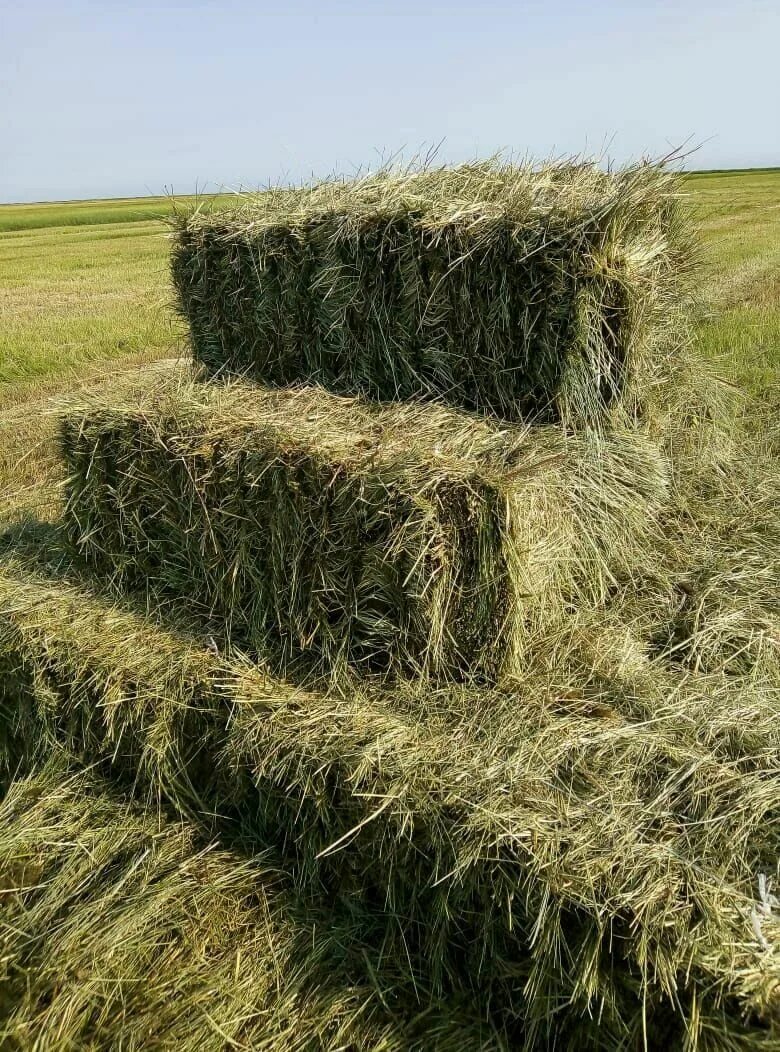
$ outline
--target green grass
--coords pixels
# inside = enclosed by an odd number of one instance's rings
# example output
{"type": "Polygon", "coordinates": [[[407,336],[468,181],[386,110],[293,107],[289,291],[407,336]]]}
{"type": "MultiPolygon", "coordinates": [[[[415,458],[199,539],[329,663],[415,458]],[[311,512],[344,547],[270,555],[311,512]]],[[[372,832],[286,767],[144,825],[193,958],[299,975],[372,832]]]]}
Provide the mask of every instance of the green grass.
{"type": "MultiPolygon", "coordinates": [[[[197,198],[190,196],[176,198],[165,196],[140,198],[127,198],[0,205],[0,232],[6,232],[65,226],[96,226],[105,224],[132,223],[165,219],[176,205],[193,203],[197,198]]],[[[201,199],[222,204],[228,203],[233,199],[232,195],[209,195],[201,199]]]]}
{"type": "Polygon", "coordinates": [[[175,353],[184,335],[184,326],[174,314],[168,275],[169,245],[165,220],[172,213],[173,201],[163,198],[0,206],[0,403],[47,379],[81,373],[94,363],[127,357],[157,358],[175,353]]]}
{"type": "Polygon", "coordinates": [[[148,197],[150,198],[101,200],[91,201],[50,202],[4,205],[0,211],[0,231],[7,232],[66,226],[93,226],[105,224],[133,223],[160,219],[170,211],[171,204],[169,199],[164,197],[148,197]]]}
{"type": "Polygon", "coordinates": [[[693,208],[702,234],[703,264],[702,305],[706,315],[700,323],[700,345],[706,354],[721,361],[723,373],[753,393],[777,400],[777,383],[780,364],[780,169],[734,173],[705,173],[690,177],[693,208]]]}
{"type": "Polygon", "coordinates": [[[2,327],[0,331],[0,384],[25,382],[68,371],[94,361],[143,352],[168,352],[182,334],[183,327],[173,317],[167,283],[167,241],[161,223],[146,221],[87,227],[51,227],[0,234],[0,285],[2,289],[2,327]]]}
{"type": "MultiPolygon", "coordinates": [[[[173,313],[168,274],[169,245],[163,220],[174,206],[169,198],[147,198],[0,206],[0,402],[47,378],[66,378],[95,363],[129,356],[166,357],[181,347],[185,331],[182,323],[173,313]]],[[[721,374],[756,394],[775,401],[780,348],[780,169],[701,174],[688,176],[692,207],[703,236],[702,300],[707,315],[700,323],[702,352],[719,360],[721,374]]]]}

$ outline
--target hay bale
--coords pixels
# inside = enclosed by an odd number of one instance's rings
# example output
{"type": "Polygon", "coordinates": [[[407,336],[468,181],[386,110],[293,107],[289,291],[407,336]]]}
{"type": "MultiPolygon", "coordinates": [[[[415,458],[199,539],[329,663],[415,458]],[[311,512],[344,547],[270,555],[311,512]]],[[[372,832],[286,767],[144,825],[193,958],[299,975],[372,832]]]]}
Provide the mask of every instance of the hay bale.
{"type": "Polygon", "coordinates": [[[350,672],[494,680],[521,668],[539,628],[576,607],[600,602],[615,584],[638,573],[666,496],[666,462],[655,446],[634,433],[566,435],[560,428],[503,427],[444,407],[400,405],[381,407],[319,390],[258,390],[247,384],[184,386],[162,398],[75,407],[62,421],[62,447],[69,471],[67,518],[73,543],[89,564],[122,588],[137,586],[185,599],[190,609],[212,619],[216,633],[255,653],[276,654],[278,667],[341,680],[350,672]]]}
{"type": "MultiPolygon", "coordinates": [[[[377,904],[388,916],[383,953],[405,963],[422,987],[462,990],[489,1007],[493,1018],[549,1043],[571,1033],[598,1048],[630,1047],[642,1034],[707,1047],[710,1030],[757,1049],[776,1032],[780,945],[756,895],[757,874],[772,874],[779,854],[777,722],[764,746],[737,756],[705,748],[687,709],[697,694],[696,676],[679,677],[654,717],[645,690],[634,700],[626,673],[614,678],[571,663],[563,675],[532,666],[510,692],[468,689],[367,691],[346,698],[293,687],[257,668],[224,662],[180,628],[175,634],[75,583],[60,584],[7,558],[0,582],[0,670],[14,674],[33,702],[37,737],[52,747],[59,742],[202,823],[207,815],[246,846],[277,844],[297,882],[314,896],[377,904]],[[756,917],[770,950],[755,942],[756,917]],[[600,1020],[592,1035],[587,1019],[600,1020]]],[[[721,733],[732,750],[750,700],[732,690],[719,715],[721,733]]],[[[698,685],[710,707],[712,681],[698,685]]]]}
{"type": "Polygon", "coordinates": [[[356,699],[336,705],[328,697],[253,703],[252,681],[239,686],[226,752],[232,771],[225,798],[245,814],[258,839],[281,836],[296,862],[296,880],[374,896],[403,921],[407,945],[444,986],[463,969],[489,993],[494,1012],[506,1011],[548,1047],[559,1033],[553,1005],[567,1006],[566,1023],[593,1013],[600,1018],[611,1041],[638,1039],[644,1025],[650,1048],[663,1040],[695,1047],[714,1017],[723,1016],[723,1032],[735,1037],[748,1017],[757,1042],[776,1030],[780,1012],[780,948],[775,919],[767,916],[766,947],[756,941],[754,919],[761,914],[757,875],[775,873],[780,852],[776,750],[737,764],[723,762],[688,735],[624,717],[605,691],[556,690],[557,683],[531,676],[512,693],[477,696],[473,692],[427,695],[424,702],[436,715],[419,717],[420,698],[356,699]]]}
{"type": "Polygon", "coordinates": [[[383,400],[432,398],[513,420],[530,417],[574,423],[598,422],[609,409],[633,417],[654,399],[686,341],[681,279],[691,255],[679,206],[681,191],[675,176],[663,167],[645,163],[607,174],[591,164],[565,163],[536,166],[489,162],[417,172],[382,172],[352,181],[336,180],[294,190],[273,190],[247,197],[222,213],[198,210],[178,220],[171,267],[181,310],[189,323],[195,356],[212,370],[244,373],[271,385],[311,380],[343,393],[360,393],[383,400]]]}
{"type": "Polygon", "coordinates": [[[266,856],[250,861],[216,847],[200,845],[191,830],[121,801],[95,774],[70,770],[57,758],[29,777],[14,783],[0,806],[0,949],[4,968],[0,984],[0,1041],[5,1049],[69,1050],[155,1049],[188,1052],[242,1047],[264,1052],[300,1052],[357,1049],[375,1052],[498,1052],[504,1045],[472,1011],[453,1002],[422,1012],[407,981],[383,965],[366,935],[371,933],[370,918],[304,909],[266,856]]]}

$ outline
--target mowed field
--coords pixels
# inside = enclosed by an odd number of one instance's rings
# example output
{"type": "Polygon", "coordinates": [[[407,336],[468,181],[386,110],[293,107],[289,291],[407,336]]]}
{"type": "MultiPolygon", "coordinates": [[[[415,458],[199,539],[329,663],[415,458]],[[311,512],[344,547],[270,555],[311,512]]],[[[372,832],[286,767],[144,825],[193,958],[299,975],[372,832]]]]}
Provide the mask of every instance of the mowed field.
{"type": "MultiPolygon", "coordinates": [[[[188,206],[191,199],[144,198],[101,201],[0,206],[0,405],[16,402],[41,389],[64,387],[72,376],[94,371],[96,364],[148,360],[179,353],[185,346],[185,327],[174,311],[168,276],[168,242],[166,220],[176,205],[188,206]]],[[[702,253],[699,342],[702,353],[718,361],[718,372],[759,398],[777,404],[777,376],[780,363],[780,169],[691,175],[687,180],[691,211],[701,235],[702,253]]]]}

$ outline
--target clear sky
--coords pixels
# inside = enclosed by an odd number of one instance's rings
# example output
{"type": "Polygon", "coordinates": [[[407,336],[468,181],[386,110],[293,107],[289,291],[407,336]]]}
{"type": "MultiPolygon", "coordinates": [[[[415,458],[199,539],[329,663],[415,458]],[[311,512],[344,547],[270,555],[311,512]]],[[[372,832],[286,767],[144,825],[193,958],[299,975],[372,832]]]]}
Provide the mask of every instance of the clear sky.
{"type": "Polygon", "coordinates": [[[585,152],[625,159],[662,154],[686,141],[700,146],[689,167],[735,167],[780,165],[780,3],[776,0],[646,0],[557,0],[499,3],[494,0],[314,0],[139,3],[134,0],[0,0],[0,201],[132,195],[258,185],[368,167],[399,151],[407,159],[440,142],[439,159],[457,161],[502,150],[537,157],[585,152]]]}

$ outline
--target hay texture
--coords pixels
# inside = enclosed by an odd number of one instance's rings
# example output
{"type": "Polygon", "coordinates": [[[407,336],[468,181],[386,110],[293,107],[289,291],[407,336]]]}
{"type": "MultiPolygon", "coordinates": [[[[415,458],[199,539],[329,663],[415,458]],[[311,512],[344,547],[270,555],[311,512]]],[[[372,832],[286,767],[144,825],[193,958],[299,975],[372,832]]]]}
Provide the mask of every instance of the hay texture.
{"type": "Polygon", "coordinates": [[[213,370],[248,374],[270,385],[310,380],[344,393],[360,393],[383,400],[433,398],[512,420],[531,417],[574,424],[600,421],[608,409],[635,417],[665,383],[685,341],[683,278],[691,258],[679,207],[680,188],[672,172],[647,163],[607,174],[591,164],[516,165],[491,162],[416,172],[383,172],[351,181],[333,181],[293,190],[272,190],[248,196],[223,213],[197,211],[178,220],[171,266],[181,311],[189,322],[195,356],[213,370]]]}
{"type": "Polygon", "coordinates": [[[89,564],[122,588],[138,585],[175,597],[215,623],[215,634],[255,653],[275,654],[278,667],[341,679],[348,671],[494,681],[520,668],[539,628],[576,607],[600,602],[618,582],[638,573],[666,498],[666,462],[655,446],[633,433],[567,435],[557,428],[504,427],[439,406],[378,406],[313,388],[294,391],[264,390],[240,384],[181,386],[164,398],[73,407],[62,423],[62,447],[69,471],[67,519],[73,543],[89,564]]]}
{"type": "Polygon", "coordinates": [[[503,1047],[487,1026],[454,1004],[424,1013],[397,977],[384,976],[366,939],[361,917],[327,917],[302,908],[268,858],[247,859],[199,842],[192,832],[125,802],[94,774],[69,769],[54,759],[37,772],[14,783],[0,807],[0,945],[3,967],[0,977],[0,1042],[4,1049],[42,1052],[134,1050],[165,1052],[216,1052],[235,1048],[269,1052],[429,1052],[496,1052],[503,1047]]]}
{"type": "Polygon", "coordinates": [[[6,558],[0,585],[0,669],[27,705],[28,739],[49,750],[64,746],[152,798],[252,849],[276,845],[296,883],[313,898],[361,904],[386,916],[382,953],[422,989],[474,997],[520,1047],[634,1049],[639,1045],[720,1049],[772,1047],[780,1009],[780,938],[771,888],[780,855],[777,698],[752,692],[751,684],[716,695],[712,681],[688,673],[658,690],[658,712],[643,677],[576,663],[572,639],[568,669],[551,672],[539,664],[508,692],[462,689],[354,693],[350,698],[297,688],[258,668],[225,662],[193,635],[155,627],[148,617],[121,607],[83,586],[61,582],[6,558]],[[765,711],[764,731],[739,744],[746,712],[765,711]],[[697,705],[718,718],[705,742],[697,725],[697,705]]]}

